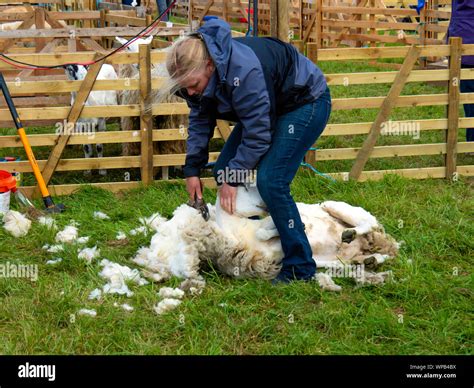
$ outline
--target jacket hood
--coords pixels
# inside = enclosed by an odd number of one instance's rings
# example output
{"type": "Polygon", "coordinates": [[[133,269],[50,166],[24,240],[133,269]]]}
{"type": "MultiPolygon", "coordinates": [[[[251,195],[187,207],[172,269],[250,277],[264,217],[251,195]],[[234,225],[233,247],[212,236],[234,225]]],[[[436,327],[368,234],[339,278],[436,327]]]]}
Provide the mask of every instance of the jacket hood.
{"type": "Polygon", "coordinates": [[[232,37],[230,25],[219,19],[211,19],[196,31],[204,41],[216,67],[219,78],[222,83],[227,79],[227,69],[228,67],[232,44],[232,37]]]}

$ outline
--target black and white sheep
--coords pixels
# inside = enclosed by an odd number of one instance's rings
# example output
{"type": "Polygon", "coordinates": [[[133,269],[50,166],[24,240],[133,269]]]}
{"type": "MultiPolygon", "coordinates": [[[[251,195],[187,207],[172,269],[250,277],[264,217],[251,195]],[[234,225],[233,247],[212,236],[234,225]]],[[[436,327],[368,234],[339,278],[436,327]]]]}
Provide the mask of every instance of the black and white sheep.
{"type": "MultiPolygon", "coordinates": [[[[89,106],[118,105],[117,94],[116,90],[107,90],[103,91],[91,91],[84,105],[89,106]]],[[[87,70],[86,66],[73,64],[71,65],[65,65],[65,71],[68,79],[73,81],[82,80],[87,76],[87,70]]],[[[82,118],[78,120],[78,125],[89,125],[93,130],[104,131],[106,130],[106,120],[105,116],[100,118],[82,118]]],[[[96,80],[114,80],[119,78],[113,66],[103,63],[96,80]]],[[[93,157],[92,144],[84,144],[83,148],[86,159],[93,157]]],[[[99,143],[96,146],[97,158],[103,157],[103,153],[104,149],[103,144],[99,143]]],[[[71,106],[73,105],[76,98],[76,92],[71,92],[71,106]]],[[[100,169],[99,174],[103,176],[107,174],[106,169],[100,169]]],[[[91,170],[85,170],[85,175],[91,175],[91,170]]]]}

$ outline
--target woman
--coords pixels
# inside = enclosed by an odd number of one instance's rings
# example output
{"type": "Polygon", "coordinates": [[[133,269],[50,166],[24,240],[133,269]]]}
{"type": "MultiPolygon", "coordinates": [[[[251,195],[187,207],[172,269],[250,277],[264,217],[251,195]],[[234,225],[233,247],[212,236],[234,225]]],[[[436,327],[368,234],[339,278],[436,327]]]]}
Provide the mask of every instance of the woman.
{"type": "Polygon", "coordinates": [[[279,232],[284,254],[281,272],[275,281],[307,280],[313,277],[316,269],[312,254],[297,207],[290,193],[290,185],[305,154],[324,130],[331,111],[331,102],[329,90],[322,72],[292,46],[273,38],[232,38],[230,26],[222,20],[211,20],[201,27],[197,32],[175,43],[168,54],[167,68],[172,80],[177,86],[176,94],[184,98],[190,108],[186,161],[184,169],[187,190],[191,198],[202,198],[200,172],[208,161],[208,145],[216,125],[216,118],[237,122],[216,163],[214,175],[220,188],[220,200],[223,209],[231,214],[235,209],[237,185],[247,182],[257,168],[257,187],[279,232]]]}

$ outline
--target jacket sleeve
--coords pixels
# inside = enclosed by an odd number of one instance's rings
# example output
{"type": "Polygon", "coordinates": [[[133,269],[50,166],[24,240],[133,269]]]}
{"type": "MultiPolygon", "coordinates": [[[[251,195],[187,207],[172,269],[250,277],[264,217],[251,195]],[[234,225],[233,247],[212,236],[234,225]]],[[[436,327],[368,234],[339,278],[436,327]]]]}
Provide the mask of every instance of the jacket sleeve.
{"type": "Polygon", "coordinates": [[[254,169],[257,165],[260,159],[269,149],[271,142],[271,122],[270,115],[271,107],[269,95],[264,79],[263,69],[259,68],[253,68],[241,78],[234,77],[234,89],[232,93],[232,104],[236,114],[243,126],[242,139],[241,144],[238,146],[235,157],[229,161],[228,166],[229,170],[247,170],[254,169]]]}
{"type": "Polygon", "coordinates": [[[202,111],[200,105],[188,101],[188,105],[191,110],[189,117],[189,122],[186,157],[185,165],[183,170],[185,177],[199,176],[202,168],[208,163],[209,153],[209,141],[213,136],[216,123],[215,115],[209,112],[202,111]]]}

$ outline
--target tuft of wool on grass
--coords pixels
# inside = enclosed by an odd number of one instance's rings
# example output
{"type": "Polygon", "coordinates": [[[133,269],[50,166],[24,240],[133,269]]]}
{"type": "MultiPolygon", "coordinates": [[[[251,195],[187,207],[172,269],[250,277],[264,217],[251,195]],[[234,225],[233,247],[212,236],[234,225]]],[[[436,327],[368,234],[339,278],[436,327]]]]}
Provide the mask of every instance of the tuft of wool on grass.
{"type": "Polygon", "coordinates": [[[81,309],[78,311],[78,315],[88,316],[92,317],[96,317],[97,316],[97,312],[95,310],[91,309],[81,309]]]}
{"type": "Polygon", "coordinates": [[[87,244],[90,238],[89,236],[86,236],[78,238],[76,242],[78,243],[76,244],[87,244]]]}
{"type": "Polygon", "coordinates": [[[168,298],[175,299],[181,299],[184,297],[185,293],[184,291],[178,288],[164,287],[163,287],[159,290],[158,295],[163,299],[170,299],[168,298]]]}
{"type": "Polygon", "coordinates": [[[368,284],[369,285],[379,285],[383,284],[388,280],[394,279],[393,278],[393,273],[390,269],[389,271],[379,272],[378,273],[372,272],[364,271],[363,276],[359,277],[361,278],[356,278],[356,282],[360,285],[368,284]]]}
{"type": "Polygon", "coordinates": [[[61,231],[56,234],[55,241],[59,243],[71,243],[77,240],[78,236],[78,230],[76,226],[74,225],[68,225],[61,231]]]}
{"type": "Polygon", "coordinates": [[[167,221],[167,219],[163,217],[158,213],[154,213],[149,217],[147,218],[143,217],[139,218],[139,222],[144,226],[156,232],[161,224],[167,221]]]}
{"type": "Polygon", "coordinates": [[[85,248],[79,251],[78,258],[81,259],[85,260],[87,263],[91,263],[93,259],[100,257],[100,249],[98,249],[96,245],[92,248],[85,248]]]}
{"type": "Polygon", "coordinates": [[[120,241],[121,240],[127,239],[126,238],[127,236],[126,235],[123,231],[119,231],[116,236],[115,239],[120,241]]]}
{"type": "Polygon", "coordinates": [[[31,221],[27,218],[21,213],[13,210],[9,210],[4,214],[3,219],[4,224],[3,226],[6,231],[12,235],[17,238],[22,237],[27,235],[31,226],[31,221]]]}
{"type": "Polygon", "coordinates": [[[130,312],[134,310],[134,307],[126,303],[119,305],[116,301],[114,304],[115,307],[120,307],[124,310],[130,312]]]}
{"type": "Polygon", "coordinates": [[[153,308],[155,312],[159,315],[172,310],[179,306],[180,305],[182,301],[177,299],[167,298],[161,301],[155,306],[153,308]]]}
{"type": "Polygon", "coordinates": [[[102,290],[97,288],[96,288],[89,294],[88,299],[91,300],[100,300],[102,296],[102,290]]]}
{"type": "Polygon", "coordinates": [[[54,219],[50,217],[46,217],[42,216],[38,218],[38,220],[39,224],[44,226],[48,229],[57,229],[57,226],[54,219]]]}
{"type": "Polygon", "coordinates": [[[64,251],[64,249],[63,245],[59,244],[53,245],[46,244],[41,248],[47,251],[49,253],[57,253],[61,251],[64,251]]]}
{"type": "Polygon", "coordinates": [[[148,228],[146,226],[142,226],[131,230],[129,233],[133,236],[140,234],[144,234],[146,237],[148,234],[148,228]]]}
{"type": "Polygon", "coordinates": [[[333,280],[331,276],[325,273],[316,273],[315,278],[321,288],[326,291],[330,291],[337,292],[341,291],[341,286],[337,285],[333,280]]]}
{"type": "Polygon", "coordinates": [[[180,284],[179,288],[185,292],[187,292],[191,294],[192,295],[201,295],[206,285],[205,279],[200,276],[196,278],[190,278],[186,279],[180,284]]]}
{"type": "Polygon", "coordinates": [[[100,276],[109,282],[103,286],[103,293],[116,293],[122,295],[133,296],[133,292],[127,286],[126,282],[133,282],[140,286],[148,284],[148,281],[141,277],[139,272],[137,269],[133,269],[105,259],[104,259],[99,263],[103,268],[99,275],[100,276]]]}
{"type": "Polygon", "coordinates": [[[100,211],[95,211],[93,214],[93,216],[95,219],[108,220],[111,218],[106,214],[100,211]]]}
{"type": "Polygon", "coordinates": [[[55,258],[57,259],[49,260],[45,263],[48,265],[52,265],[62,262],[63,259],[61,258],[55,258]]]}

